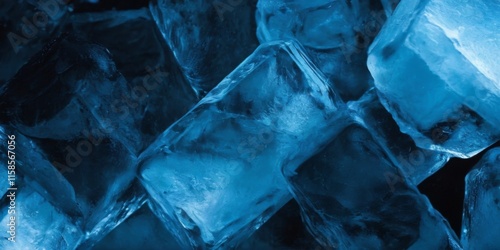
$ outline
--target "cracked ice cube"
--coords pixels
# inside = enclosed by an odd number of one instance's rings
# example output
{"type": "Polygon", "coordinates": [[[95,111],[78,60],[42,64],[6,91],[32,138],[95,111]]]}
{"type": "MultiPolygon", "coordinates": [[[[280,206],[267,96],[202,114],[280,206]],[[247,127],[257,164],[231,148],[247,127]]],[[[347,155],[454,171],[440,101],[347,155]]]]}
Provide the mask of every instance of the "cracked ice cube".
{"type": "Polygon", "coordinates": [[[324,78],[306,56],[298,44],[291,42],[279,42],[260,47],[201,101],[185,116],[167,130],[141,157],[140,178],[150,195],[155,206],[154,210],[184,246],[216,248],[223,246],[233,246],[256,229],[291,198],[278,167],[286,160],[292,165],[297,165],[309,157],[324,142],[336,127],[331,125],[346,108],[327,84],[324,78]]]}

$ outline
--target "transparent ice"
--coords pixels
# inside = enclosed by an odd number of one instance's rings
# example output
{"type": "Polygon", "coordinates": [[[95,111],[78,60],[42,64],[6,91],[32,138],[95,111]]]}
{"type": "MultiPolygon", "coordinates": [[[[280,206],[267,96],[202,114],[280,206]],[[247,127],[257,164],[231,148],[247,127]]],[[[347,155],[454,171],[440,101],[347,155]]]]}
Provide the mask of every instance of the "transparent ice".
{"type": "Polygon", "coordinates": [[[403,132],[412,136],[420,147],[447,152],[455,156],[465,158],[473,156],[499,139],[500,83],[499,63],[497,59],[500,55],[500,23],[498,19],[500,12],[500,5],[499,1],[479,0],[456,1],[448,0],[408,0],[400,3],[393,15],[383,28],[370,48],[368,66],[375,80],[375,85],[380,94],[382,103],[392,114],[403,132]]]}
{"type": "Polygon", "coordinates": [[[202,97],[216,85],[251,53],[259,45],[255,33],[255,0],[217,1],[194,0],[190,1],[155,0],[150,3],[151,12],[168,45],[172,50],[187,79],[198,93],[202,97]]]}
{"type": "Polygon", "coordinates": [[[367,48],[385,21],[386,15],[380,2],[376,1],[360,0],[351,1],[319,0],[309,1],[259,0],[257,8],[257,36],[261,43],[275,40],[288,39],[296,39],[303,44],[313,60],[336,88],[344,100],[356,100],[371,86],[371,77],[366,66],[367,48]]]}
{"type": "Polygon", "coordinates": [[[336,95],[328,86],[325,79],[308,59],[298,44],[291,42],[277,42],[260,47],[213,90],[185,116],[168,129],[142,156],[140,178],[150,195],[157,215],[162,218],[169,228],[184,246],[216,248],[223,246],[233,247],[240,239],[246,237],[263,223],[291,198],[279,169],[285,160],[296,166],[313,154],[318,147],[326,141],[331,133],[330,125],[345,108],[336,95]]]}
{"type": "Polygon", "coordinates": [[[396,182],[390,181],[387,175],[399,175],[399,170],[391,161],[366,129],[355,122],[347,125],[343,125],[335,138],[329,145],[298,168],[285,166],[284,173],[290,185],[294,198],[300,203],[303,213],[304,219],[310,231],[323,246],[344,249],[461,249],[458,240],[446,221],[431,205],[427,198],[418,192],[415,186],[403,178],[396,182]]]}
{"type": "Polygon", "coordinates": [[[16,182],[18,190],[14,191],[8,191],[3,197],[3,201],[0,210],[1,219],[0,224],[0,229],[4,235],[0,239],[0,249],[75,249],[84,235],[72,217],[67,215],[61,211],[23,181],[18,173],[16,182]],[[12,235],[6,232],[10,229],[10,217],[15,215],[15,242],[8,241],[8,237],[12,235]],[[11,199],[8,195],[13,195],[9,192],[15,192],[15,209],[11,209],[11,214],[8,213],[11,199]]]}
{"type": "Polygon", "coordinates": [[[119,98],[114,100],[112,108],[116,109],[121,117],[133,117],[133,123],[129,127],[126,136],[131,137],[135,134],[140,134],[135,147],[139,152],[149,145],[156,137],[160,133],[189,110],[197,101],[195,93],[182,74],[172,53],[164,41],[148,9],[143,8],[138,10],[118,11],[110,11],[94,13],[81,13],[72,15],[66,29],[79,34],[92,41],[100,44],[107,48],[116,64],[117,70],[123,75],[130,87],[119,98]]]}
{"type": "MultiPolygon", "coordinates": [[[[395,165],[399,167],[406,178],[411,182],[417,185],[430,176],[446,164],[450,157],[447,153],[433,151],[417,147],[411,137],[402,133],[391,115],[383,106],[380,102],[377,95],[376,90],[372,88],[363,95],[359,100],[348,103],[349,108],[351,109],[360,117],[372,136],[385,151],[387,155],[395,165]]],[[[396,181],[403,176],[390,176],[393,181],[396,181]]]]}
{"type": "Polygon", "coordinates": [[[82,244],[88,244],[102,236],[124,219],[144,202],[144,193],[140,185],[135,182],[137,164],[134,149],[138,139],[131,117],[120,115],[111,108],[115,100],[119,100],[129,87],[124,77],[119,73],[106,48],[69,34],[64,34],[49,44],[29,61],[4,87],[0,94],[2,98],[0,120],[6,126],[16,128],[15,134],[18,138],[20,159],[19,170],[32,181],[36,190],[57,207],[76,220],[82,220],[79,224],[86,237],[82,244]]]}

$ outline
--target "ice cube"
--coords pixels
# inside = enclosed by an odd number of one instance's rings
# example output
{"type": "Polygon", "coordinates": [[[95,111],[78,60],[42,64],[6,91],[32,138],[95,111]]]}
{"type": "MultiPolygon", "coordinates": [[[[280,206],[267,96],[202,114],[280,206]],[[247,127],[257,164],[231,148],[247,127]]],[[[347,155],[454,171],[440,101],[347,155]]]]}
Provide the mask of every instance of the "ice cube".
{"type": "Polygon", "coordinates": [[[500,119],[498,115],[500,104],[500,75],[498,58],[500,54],[500,23],[496,20],[500,13],[500,7],[496,1],[478,0],[459,1],[445,0],[410,0],[401,2],[372,45],[369,52],[368,65],[373,76],[383,104],[393,115],[404,133],[411,135],[420,147],[451,153],[455,156],[465,158],[473,156],[496,141],[500,138],[500,119]]]}
{"type": "Polygon", "coordinates": [[[116,100],[120,100],[128,88],[127,81],[117,70],[107,50],[103,47],[69,34],[64,34],[47,46],[17,73],[2,90],[0,106],[2,107],[1,122],[14,127],[19,131],[12,131],[19,138],[20,162],[19,170],[36,185],[36,190],[60,209],[69,215],[84,221],[79,224],[87,237],[82,244],[92,244],[92,240],[98,239],[124,219],[144,202],[144,193],[134,185],[137,164],[135,152],[141,144],[137,141],[140,137],[132,118],[112,108],[116,100]]]}
{"type": "Polygon", "coordinates": [[[296,39],[303,44],[313,60],[336,88],[344,100],[357,100],[371,85],[371,77],[366,66],[367,49],[385,21],[386,15],[379,1],[357,0],[349,1],[316,0],[310,1],[259,0],[258,9],[256,16],[258,28],[257,35],[261,43],[282,39],[296,39]]]}
{"type": "Polygon", "coordinates": [[[208,1],[202,0],[184,1],[162,0],[153,0],[150,5],[151,12],[166,42],[173,52],[185,76],[199,95],[203,96],[217,84],[259,46],[255,33],[255,0],[208,1]]]}
{"type": "Polygon", "coordinates": [[[5,249],[75,249],[81,239],[83,234],[73,218],[60,211],[60,210],[22,181],[20,174],[17,174],[16,186],[17,190],[10,190],[3,196],[2,203],[0,210],[1,216],[0,229],[4,235],[0,241],[0,248],[5,249]]]}
{"type": "Polygon", "coordinates": [[[189,246],[215,248],[223,246],[234,246],[240,239],[245,238],[291,198],[279,169],[286,158],[290,165],[297,165],[312,155],[319,146],[327,140],[335,127],[333,123],[343,123],[335,118],[347,109],[327,84],[324,78],[306,56],[299,44],[292,42],[276,42],[260,47],[203,99],[185,116],[168,129],[141,157],[140,179],[151,196],[157,215],[162,218],[169,228],[185,247],[189,246]]]}
{"type": "Polygon", "coordinates": [[[123,99],[130,91],[125,78],[119,73],[106,48],[70,34],[64,34],[47,45],[25,65],[18,72],[0,91],[1,103],[0,122],[10,124],[23,133],[32,137],[69,140],[98,129],[106,132],[122,142],[133,152],[137,152],[141,148],[137,127],[131,115],[119,105],[123,99]]]}
{"type": "Polygon", "coordinates": [[[148,9],[144,8],[138,10],[116,11],[108,11],[96,13],[81,13],[71,16],[67,29],[86,37],[87,39],[105,46],[110,52],[119,72],[123,74],[130,86],[130,92],[123,93],[116,102],[116,107],[133,118],[137,131],[133,132],[141,135],[137,142],[139,151],[148,146],[156,137],[160,133],[189,110],[197,102],[197,98],[189,83],[184,78],[171,51],[165,43],[148,9]]]}
{"type": "Polygon", "coordinates": [[[354,122],[345,126],[328,146],[299,167],[285,166],[283,171],[290,185],[292,193],[304,212],[304,221],[308,224],[308,228],[320,243],[326,247],[345,249],[461,249],[457,239],[447,222],[431,205],[427,198],[418,192],[415,186],[404,179],[393,181],[387,176],[398,175],[399,169],[393,165],[382,149],[364,127],[354,122]]]}

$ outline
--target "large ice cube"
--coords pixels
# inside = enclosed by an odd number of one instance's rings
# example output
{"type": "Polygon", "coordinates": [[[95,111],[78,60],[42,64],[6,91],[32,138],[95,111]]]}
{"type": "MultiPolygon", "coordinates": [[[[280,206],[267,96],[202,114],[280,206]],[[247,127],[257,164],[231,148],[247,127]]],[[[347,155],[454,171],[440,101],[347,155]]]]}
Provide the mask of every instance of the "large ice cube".
{"type": "Polygon", "coordinates": [[[260,43],[280,39],[296,39],[305,46],[312,59],[335,86],[344,100],[356,100],[371,86],[371,77],[366,66],[367,49],[386,19],[386,15],[379,1],[358,0],[350,1],[325,0],[303,1],[266,0],[259,0],[256,18],[258,27],[257,33],[260,43]]]}
{"type": "Polygon", "coordinates": [[[165,222],[184,246],[208,247],[233,246],[240,239],[246,237],[290,199],[289,194],[279,168],[286,159],[290,159],[292,165],[298,165],[313,153],[325,141],[335,128],[332,123],[343,123],[335,118],[346,109],[334,92],[329,88],[324,78],[306,57],[299,45],[293,42],[280,42],[261,46],[202,100],[185,116],[167,130],[142,156],[140,176],[156,207],[155,211],[165,222]]]}
{"type": "Polygon", "coordinates": [[[463,216],[461,241],[465,249],[496,249],[500,244],[500,224],[497,222],[500,217],[500,148],[495,148],[488,151],[481,160],[466,176],[466,187],[463,216]]]}
{"type": "Polygon", "coordinates": [[[398,175],[399,169],[394,166],[381,148],[364,127],[355,123],[351,123],[343,128],[329,145],[298,168],[286,165],[284,172],[294,196],[303,210],[304,219],[309,229],[319,242],[328,247],[344,249],[460,249],[455,235],[444,218],[433,209],[427,198],[419,193],[415,186],[403,179],[395,183],[386,177],[390,175],[398,175]]]}
{"type": "Polygon", "coordinates": [[[155,0],[151,2],[150,8],[155,20],[167,43],[172,50],[187,79],[198,93],[203,96],[217,84],[250,54],[254,51],[258,44],[255,34],[255,22],[254,17],[256,1],[252,0],[211,1],[201,0],[184,1],[166,0],[155,0]]]}
{"type": "MultiPolygon", "coordinates": [[[[386,110],[380,102],[376,93],[375,89],[369,89],[359,100],[348,103],[349,108],[355,111],[357,115],[361,117],[365,126],[367,127],[373,137],[385,151],[394,164],[398,166],[409,181],[417,185],[442,167],[447,163],[450,157],[447,153],[433,151],[417,147],[411,137],[401,132],[398,126],[390,114],[386,110]]],[[[402,176],[390,176],[393,181],[398,180],[402,176]]]]}
{"type": "Polygon", "coordinates": [[[419,146],[451,153],[459,157],[471,157],[500,138],[500,118],[498,114],[500,110],[500,75],[498,58],[500,54],[500,23],[498,19],[500,12],[500,5],[497,1],[481,0],[456,1],[450,0],[408,0],[400,3],[394,14],[373,43],[369,53],[368,64],[385,107],[390,111],[404,132],[410,134],[419,146]]]}

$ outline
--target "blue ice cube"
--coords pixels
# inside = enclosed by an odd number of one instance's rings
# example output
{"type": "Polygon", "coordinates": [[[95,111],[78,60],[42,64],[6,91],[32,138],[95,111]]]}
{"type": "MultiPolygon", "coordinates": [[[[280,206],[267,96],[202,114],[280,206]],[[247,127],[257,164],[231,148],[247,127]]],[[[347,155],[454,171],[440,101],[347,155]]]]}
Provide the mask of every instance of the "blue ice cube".
{"type": "Polygon", "coordinates": [[[145,193],[142,187],[135,179],[136,164],[135,159],[121,144],[102,137],[96,146],[89,141],[82,139],[76,142],[66,141],[52,141],[44,140],[35,142],[19,133],[13,133],[16,137],[16,150],[17,160],[16,173],[22,174],[31,187],[63,213],[70,217],[74,221],[78,221],[79,228],[84,232],[85,236],[80,243],[81,246],[90,246],[118,225],[145,202],[145,193]]]}
{"type": "Polygon", "coordinates": [[[100,185],[104,188],[109,188],[110,191],[96,190],[104,194],[102,199],[98,201],[96,206],[89,211],[92,213],[90,217],[84,218],[84,229],[86,233],[85,237],[79,245],[79,249],[89,249],[97,242],[106,236],[110,232],[122,223],[146,202],[146,197],[144,189],[137,179],[130,184],[124,186],[124,179],[114,178],[117,179],[118,183],[113,183],[102,181],[101,182],[106,184],[100,185]]]}
{"type": "Polygon", "coordinates": [[[255,1],[240,0],[218,1],[195,0],[189,1],[155,0],[150,3],[151,12],[166,42],[173,52],[184,74],[195,90],[202,96],[208,92],[249,55],[250,55],[259,44],[255,35],[255,1]]]}
{"type": "MultiPolygon", "coordinates": [[[[385,151],[394,164],[400,168],[405,176],[411,182],[416,185],[434,173],[446,164],[450,157],[447,153],[433,151],[417,147],[411,137],[402,133],[390,113],[388,113],[379,100],[375,89],[370,89],[357,101],[350,102],[348,105],[350,109],[354,110],[359,117],[362,118],[364,124],[368,129],[373,137],[385,151]]],[[[392,181],[397,181],[402,176],[391,176],[392,181]]]]}
{"type": "Polygon", "coordinates": [[[134,186],[137,165],[135,151],[140,145],[137,141],[139,137],[132,118],[112,108],[116,100],[121,100],[128,87],[126,80],[117,70],[107,50],[103,47],[71,35],[65,34],[54,41],[27,63],[2,89],[1,114],[1,122],[16,129],[14,133],[19,139],[20,149],[20,171],[38,185],[36,190],[61,210],[83,222],[79,224],[86,235],[85,241],[81,244],[91,245],[93,240],[98,239],[124,219],[144,202],[144,193],[137,182],[134,186]]]}
{"type": "MultiPolygon", "coordinates": [[[[86,234],[86,239],[81,243],[86,246],[91,245],[102,237],[136,210],[145,200],[145,193],[139,183],[135,181],[137,164],[136,159],[122,144],[108,137],[88,139],[83,138],[72,141],[56,141],[44,140],[37,143],[45,154],[48,162],[52,163],[53,169],[60,171],[63,177],[71,186],[74,191],[79,210],[83,217],[81,225],[82,229],[86,234]]],[[[54,177],[43,175],[34,178],[40,183],[44,183],[54,177]]],[[[57,196],[57,200],[62,199],[57,196]]]]}
{"type": "Polygon", "coordinates": [[[147,205],[144,205],[125,221],[116,228],[103,239],[95,245],[92,249],[96,250],[115,249],[136,249],[159,250],[169,249],[170,250],[178,250],[182,249],[177,243],[175,239],[165,227],[165,226],[151,211],[147,205]]]}
{"type": "Polygon", "coordinates": [[[453,232],[446,221],[431,205],[427,198],[419,193],[415,186],[403,179],[395,183],[386,177],[390,175],[398,175],[399,169],[392,162],[366,129],[356,122],[344,126],[329,145],[298,168],[286,165],[283,172],[287,179],[294,197],[299,203],[303,211],[304,221],[308,224],[308,228],[320,243],[326,247],[345,249],[461,249],[453,232]]]}
{"type": "Polygon", "coordinates": [[[82,13],[71,16],[68,29],[78,33],[90,40],[106,47],[110,52],[118,70],[125,78],[130,86],[129,92],[125,92],[118,99],[114,100],[115,107],[120,110],[120,115],[133,117],[133,124],[129,124],[130,133],[140,135],[135,143],[138,151],[146,147],[164,130],[188,111],[197,101],[195,93],[183,76],[172,53],[162,38],[148,9],[144,9],[124,11],[109,11],[97,13],[82,13]]]}
{"type": "Polygon", "coordinates": [[[497,219],[500,218],[500,148],[495,148],[488,151],[481,160],[466,176],[466,186],[462,226],[462,232],[461,239],[464,249],[496,249],[500,244],[500,225],[497,219]]]}
{"type": "Polygon", "coordinates": [[[45,43],[49,41],[51,37],[59,32],[59,24],[67,18],[68,7],[65,0],[44,0],[40,1],[22,0],[14,1],[0,1],[0,56],[0,86],[4,85],[26,62],[31,57],[42,48],[45,43]]]}
{"type": "Polygon", "coordinates": [[[54,165],[47,158],[43,150],[39,148],[37,144],[32,140],[19,133],[12,129],[11,128],[9,134],[15,136],[15,142],[16,146],[14,151],[17,156],[16,164],[17,162],[16,171],[24,176],[24,179],[40,194],[55,205],[59,209],[72,216],[79,217],[82,215],[76,198],[75,191],[72,185],[54,165]]]}
{"type": "Polygon", "coordinates": [[[404,133],[411,135],[420,147],[447,152],[462,158],[471,157],[496,141],[500,138],[500,115],[500,83],[499,58],[500,23],[497,19],[500,15],[500,7],[496,1],[478,0],[461,1],[445,0],[408,0],[401,2],[372,45],[369,52],[368,65],[384,105],[393,115],[404,133]]]}
{"type": "Polygon", "coordinates": [[[234,246],[241,238],[245,238],[291,198],[280,171],[280,167],[286,159],[292,165],[297,165],[312,155],[319,146],[326,141],[335,128],[331,123],[343,123],[335,119],[346,109],[334,92],[329,88],[325,79],[305,55],[301,47],[296,42],[279,42],[261,46],[202,100],[185,116],[165,131],[162,135],[141,157],[140,178],[150,195],[157,214],[185,247],[189,246],[215,248],[223,246],[234,246]]]}
{"type": "Polygon", "coordinates": [[[36,138],[47,138],[61,140],[68,140],[100,130],[123,142],[133,152],[137,152],[140,148],[140,137],[137,128],[140,124],[136,124],[133,118],[126,110],[121,107],[120,102],[130,91],[126,79],[119,73],[106,48],[69,34],[64,34],[47,45],[28,62],[18,72],[0,91],[1,102],[0,122],[10,124],[24,134],[36,138]]]}
{"type": "Polygon", "coordinates": [[[358,0],[349,1],[316,0],[312,1],[259,0],[258,4],[257,19],[257,35],[260,42],[265,42],[280,39],[296,39],[305,46],[312,59],[332,82],[344,100],[357,100],[371,85],[371,77],[366,66],[367,50],[371,42],[384,23],[386,16],[381,4],[377,1],[358,0]]]}
{"type": "Polygon", "coordinates": [[[0,209],[1,218],[0,225],[0,229],[3,235],[0,239],[0,249],[75,249],[84,235],[78,226],[72,218],[61,211],[28,185],[21,181],[21,176],[17,173],[17,190],[9,190],[3,197],[4,202],[0,209]]]}

